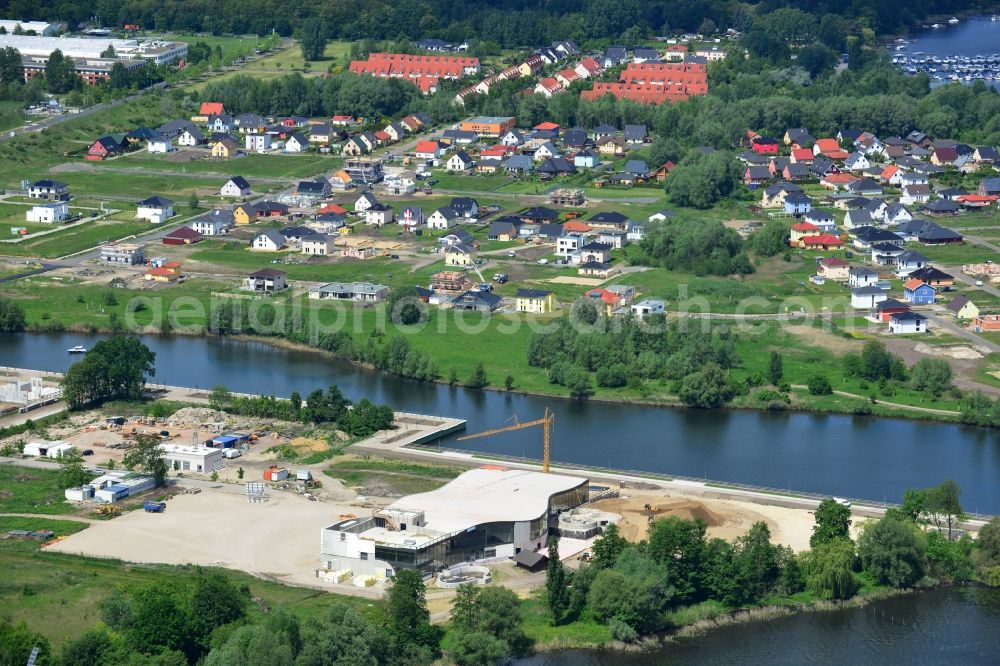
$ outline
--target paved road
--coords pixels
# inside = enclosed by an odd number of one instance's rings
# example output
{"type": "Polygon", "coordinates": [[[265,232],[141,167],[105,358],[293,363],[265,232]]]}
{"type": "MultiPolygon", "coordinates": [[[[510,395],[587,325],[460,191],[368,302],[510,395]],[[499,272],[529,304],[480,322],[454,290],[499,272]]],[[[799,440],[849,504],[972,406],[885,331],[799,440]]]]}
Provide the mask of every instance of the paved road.
{"type": "Polygon", "coordinates": [[[44,263],[38,268],[6,276],[0,277],[0,283],[12,281],[44,273],[46,272],[60,267],[60,264],[44,263]]]}
{"type": "Polygon", "coordinates": [[[974,287],[995,296],[1000,297],[1000,290],[992,285],[988,279],[978,278],[974,276],[970,276],[962,272],[961,266],[940,266],[942,270],[954,276],[955,280],[974,287]],[[983,282],[982,286],[975,284],[979,281],[983,282]]]}

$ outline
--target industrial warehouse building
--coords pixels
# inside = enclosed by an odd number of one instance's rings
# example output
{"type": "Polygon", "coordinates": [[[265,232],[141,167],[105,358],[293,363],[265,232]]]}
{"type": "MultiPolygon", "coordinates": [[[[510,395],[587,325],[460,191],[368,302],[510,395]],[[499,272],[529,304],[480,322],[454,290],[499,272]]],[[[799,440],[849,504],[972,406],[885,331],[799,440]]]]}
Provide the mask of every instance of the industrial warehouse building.
{"type": "Polygon", "coordinates": [[[65,490],[65,496],[67,500],[76,501],[83,501],[92,500],[104,503],[114,503],[126,498],[153,489],[155,485],[155,480],[152,476],[148,476],[128,471],[110,471],[80,487],[69,488],[65,490]]]}
{"type": "Polygon", "coordinates": [[[495,558],[512,557],[523,550],[538,550],[547,544],[550,525],[558,513],[578,507],[589,499],[589,481],[585,478],[492,467],[469,470],[437,490],[407,496],[378,511],[372,517],[343,520],[321,531],[321,565],[328,571],[349,570],[356,574],[392,575],[397,568],[410,568],[429,573],[458,563],[495,558]]]}
{"type": "Polygon", "coordinates": [[[169,467],[178,471],[190,471],[208,474],[222,469],[224,457],[222,449],[199,446],[187,446],[175,444],[160,444],[169,467]]]}
{"type": "Polygon", "coordinates": [[[11,47],[17,49],[22,56],[47,58],[53,51],[60,50],[64,56],[76,59],[100,59],[110,46],[113,50],[117,59],[127,60],[140,59],[151,61],[158,65],[166,64],[185,58],[188,50],[188,45],[182,42],[142,41],[130,39],[61,37],[14,35],[9,33],[0,36],[0,47],[11,47]]]}

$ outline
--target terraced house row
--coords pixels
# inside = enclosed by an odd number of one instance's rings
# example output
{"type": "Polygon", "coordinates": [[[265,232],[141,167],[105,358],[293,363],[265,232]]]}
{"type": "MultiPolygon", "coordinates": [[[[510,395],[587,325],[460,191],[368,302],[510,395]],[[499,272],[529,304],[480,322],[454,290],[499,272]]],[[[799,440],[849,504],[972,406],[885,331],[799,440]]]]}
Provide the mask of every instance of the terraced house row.
{"type": "Polygon", "coordinates": [[[696,95],[704,95],[708,93],[707,62],[705,58],[690,55],[682,62],[660,63],[656,62],[631,63],[620,73],[618,82],[595,82],[592,90],[581,91],[581,98],[587,100],[596,100],[608,94],[620,99],[627,99],[638,102],[655,104],[682,101],[696,95]]]}
{"type": "Polygon", "coordinates": [[[367,60],[356,60],[351,62],[350,71],[356,74],[366,74],[383,78],[404,78],[414,83],[425,93],[436,92],[440,79],[450,79],[455,80],[478,73],[480,69],[479,59],[475,57],[431,55],[421,55],[390,53],[370,53],[367,60]]]}

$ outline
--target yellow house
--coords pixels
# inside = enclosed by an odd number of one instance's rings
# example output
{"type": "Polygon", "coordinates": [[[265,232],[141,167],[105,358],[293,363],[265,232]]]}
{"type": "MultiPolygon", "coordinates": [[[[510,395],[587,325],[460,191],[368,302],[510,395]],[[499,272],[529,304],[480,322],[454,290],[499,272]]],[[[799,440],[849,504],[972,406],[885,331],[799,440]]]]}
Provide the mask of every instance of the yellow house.
{"type": "Polygon", "coordinates": [[[446,250],[445,261],[446,266],[465,267],[474,266],[476,255],[475,249],[468,245],[460,244],[450,247],[446,250]]]}
{"type": "Polygon", "coordinates": [[[616,136],[604,138],[599,144],[598,149],[600,153],[604,155],[619,156],[624,155],[624,139],[616,136]]]}
{"type": "Polygon", "coordinates": [[[244,204],[236,207],[233,211],[233,218],[235,225],[248,225],[255,221],[257,217],[256,211],[253,205],[248,204],[244,204]]]}
{"type": "Polygon", "coordinates": [[[238,154],[240,147],[236,142],[230,139],[221,139],[213,144],[211,151],[213,158],[217,158],[226,159],[234,157],[238,154]]]}
{"type": "Polygon", "coordinates": [[[957,319],[964,320],[972,320],[979,316],[980,312],[978,307],[964,295],[958,295],[946,306],[953,314],[957,319]]]}
{"type": "Polygon", "coordinates": [[[538,314],[545,314],[554,311],[556,304],[555,295],[551,291],[528,289],[518,289],[516,297],[516,308],[518,312],[522,312],[538,314]]]}

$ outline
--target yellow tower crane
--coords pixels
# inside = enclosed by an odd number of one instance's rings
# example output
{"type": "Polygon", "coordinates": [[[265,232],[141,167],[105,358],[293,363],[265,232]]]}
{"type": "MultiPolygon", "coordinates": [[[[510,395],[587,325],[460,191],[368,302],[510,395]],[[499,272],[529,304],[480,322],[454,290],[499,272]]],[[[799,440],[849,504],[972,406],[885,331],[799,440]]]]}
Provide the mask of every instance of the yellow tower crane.
{"type": "Polygon", "coordinates": [[[548,474],[550,465],[550,450],[551,432],[554,425],[554,414],[546,407],[543,417],[538,419],[522,423],[518,422],[516,415],[513,417],[514,425],[492,429],[481,432],[459,437],[457,441],[461,441],[490,436],[501,433],[519,430],[540,425],[542,426],[543,432],[543,472],[548,474]]]}

